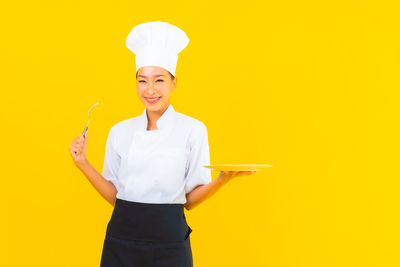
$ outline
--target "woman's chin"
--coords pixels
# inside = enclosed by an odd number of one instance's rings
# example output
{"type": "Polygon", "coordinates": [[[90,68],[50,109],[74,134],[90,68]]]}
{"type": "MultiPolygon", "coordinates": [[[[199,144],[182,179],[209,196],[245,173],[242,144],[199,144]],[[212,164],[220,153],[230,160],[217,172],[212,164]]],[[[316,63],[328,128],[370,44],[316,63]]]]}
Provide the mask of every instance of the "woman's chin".
{"type": "Polygon", "coordinates": [[[156,111],[161,109],[162,108],[162,104],[161,103],[153,104],[146,103],[145,105],[147,110],[152,111],[156,111]]]}

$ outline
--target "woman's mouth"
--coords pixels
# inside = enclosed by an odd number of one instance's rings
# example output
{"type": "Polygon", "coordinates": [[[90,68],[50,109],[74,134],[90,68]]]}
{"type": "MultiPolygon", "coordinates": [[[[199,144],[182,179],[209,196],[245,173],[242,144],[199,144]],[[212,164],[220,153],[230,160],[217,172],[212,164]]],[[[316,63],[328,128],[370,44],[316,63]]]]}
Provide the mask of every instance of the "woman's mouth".
{"type": "Polygon", "coordinates": [[[161,98],[161,96],[159,97],[153,98],[149,98],[145,97],[145,98],[148,103],[153,104],[157,103],[160,98],[161,98]]]}

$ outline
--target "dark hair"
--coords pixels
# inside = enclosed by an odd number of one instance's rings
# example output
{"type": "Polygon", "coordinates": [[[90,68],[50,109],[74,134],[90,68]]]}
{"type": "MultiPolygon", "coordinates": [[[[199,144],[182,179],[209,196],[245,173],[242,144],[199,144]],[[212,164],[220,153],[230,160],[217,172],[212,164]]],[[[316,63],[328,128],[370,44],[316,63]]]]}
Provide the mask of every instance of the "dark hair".
{"type": "MultiPolygon", "coordinates": [[[[173,75],[168,71],[168,72],[170,76],[172,81],[175,77],[174,75],[173,75]]],[[[136,73],[136,79],[138,75],[138,70],[136,73]]]]}

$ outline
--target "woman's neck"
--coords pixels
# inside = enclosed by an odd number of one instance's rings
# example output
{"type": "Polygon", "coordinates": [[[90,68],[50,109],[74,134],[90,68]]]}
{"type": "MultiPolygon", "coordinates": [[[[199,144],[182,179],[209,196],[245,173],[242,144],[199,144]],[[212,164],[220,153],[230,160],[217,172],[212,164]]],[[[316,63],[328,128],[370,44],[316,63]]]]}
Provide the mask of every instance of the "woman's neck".
{"type": "Polygon", "coordinates": [[[167,107],[162,109],[163,110],[152,111],[148,111],[147,109],[147,122],[148,120],[147,130],[157,130],[157,123],[156,123],[158,120],[164,113],[168,108],[168,105],[167,107]]]}

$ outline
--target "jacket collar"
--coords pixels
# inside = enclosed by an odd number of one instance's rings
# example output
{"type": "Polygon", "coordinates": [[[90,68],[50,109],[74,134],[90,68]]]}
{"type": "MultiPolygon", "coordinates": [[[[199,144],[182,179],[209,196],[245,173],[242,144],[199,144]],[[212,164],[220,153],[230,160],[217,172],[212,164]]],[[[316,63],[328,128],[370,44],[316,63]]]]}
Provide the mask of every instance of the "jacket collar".
{"type": "MultiPolygon", "coordinates": [[[[176,113],[174,108],[173,107],[171,103],[168,107],[157,121],[156,123],[158,131],[159,130],[163,130],[168,128],[172,125],[175,114],[176,113]]],[[[147,131],[147,126],[148,122],[147,115],[147,109],[145,108],[143,112],[140,116],[141,120],[141,126],[140,130],[145,131],[147,131]]]]}

